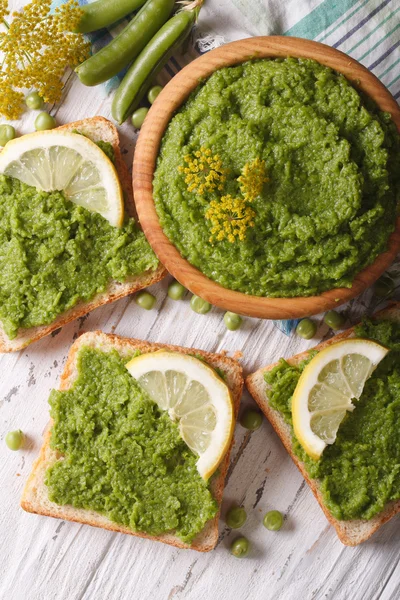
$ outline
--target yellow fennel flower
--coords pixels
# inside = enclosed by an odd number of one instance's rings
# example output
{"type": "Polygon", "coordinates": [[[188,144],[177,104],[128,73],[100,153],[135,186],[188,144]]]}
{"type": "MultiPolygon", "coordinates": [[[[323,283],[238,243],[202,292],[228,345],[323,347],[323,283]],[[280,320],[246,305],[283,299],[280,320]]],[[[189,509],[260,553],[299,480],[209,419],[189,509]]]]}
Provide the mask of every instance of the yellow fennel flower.
{"type": "Polygon", "coordinates": [[[188,192],[194,192],[200,196],[212,192],[216,190],[223,191],[223,185],[226,180],[226,175],[227,171],[223,168],[222,162],[220,158],[217,154],[213,155],[211,149],[202,147],[191,155],[189,154],[184,157],[185,166],[178,166],[179,172],[185,175],[184,180],[187,186],[188,192]]]}
{"type": "Polygon", "coordinates": [[[264,161],[257,158],[250,163],[246,163],[243,168],[241,176],[238,179],[243,196],[250,202],[260,195],[262,191],[264,183],[268,181],[265,170],[265,161],[264,161]]]}
{"type": "Polygon", "coordinates": [[[254,221],[255,213],[243,198],[234,198],[229,194],[221,197],[219,200],[212,200],[208,209],[205,214],[206,219],[210,220],[212,224],[210,242],[216,241],[220,241],[226,238],[229,242],[233,243],[238,239],[242,241],[245,239],[247,227],[254,227],[254,221]]]}
{"type": "Polygon", "coordinates": [[[8,119],[18,119],[22,110],[22,105],[24,98],[24,94],[14,89],[8,80],[0,70],[0,113],[4,115],[8,119]]]}
{"type": "Polygon", "coordinates": [[[2,21],[3,20],[5,16],[9,14],[8,5],[8,0],[0,0],[0,21],[2,21]]]}
{"type": "Polygon", "coordinates": [[[12,119],[18,118],[22,112],[23,88],[35,89],[45,102],[53,103],[60,100],[63,88],[62,77],[67,67],[73,68],[88,57],[90,46],[81,34],[72,33],[81,19],[82,11],[76,0],[69,0],[50,14],[51,0],[33,0],[20,11],[12,13],[12,19],[9,23],[4,17],[8,12],[7,0],[0,0],[0,18],[5,30],[0,33],[0,52],[2,56],[2,63],[0,73],[0,113],[7,118],[12,119]]]}

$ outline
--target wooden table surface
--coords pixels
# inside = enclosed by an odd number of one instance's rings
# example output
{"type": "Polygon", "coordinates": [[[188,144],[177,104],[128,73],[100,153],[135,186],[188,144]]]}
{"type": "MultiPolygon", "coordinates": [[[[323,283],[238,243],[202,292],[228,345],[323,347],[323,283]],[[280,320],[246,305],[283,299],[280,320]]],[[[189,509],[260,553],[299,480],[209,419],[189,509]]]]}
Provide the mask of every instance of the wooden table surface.
{"type": "MultiPolygon", "coordinates": [[[[165,545],[64,521],[24,513],[19,504],[22,489],[41,444],[41,436],[48,420],[48,392],[58,384],[69,347],[79,333],[96,329],[153,341],[166,342],[212,351],[241,351],[246,372],[312,346],[330,334],[322,323],[316,338],[308,342],[284,333],[275,322],[247,318],[239,332],[227,332],[223,322],[223,312],[215,308],[207,315],[196,315],[189,307],[189,292],[183,301],[175,302],[166,296],[168,278],[151,288],[157,299],[156,309],[148,312],[137,307],[130,297],[97,310],[21,352],[0,356],[0,507],[0,598],[6,600],[110,600],[125,599],[152,600],[268,600],[317,599],[386,600],[400,598],[399,519],[395,518],[362,546],[348,549],[339,542],[309,490],[269,424],[265,421],[259,430],[250,434],[238,424],[223,504],[222,516],[233,501],[243,504],[249,517],[241,532],[251,540],[252,549],[249,558],[239,560],[229,554],[229,545],[237,534],[228,530],[221,518],[219,543],[213,552],[206,554],[174,549],[165,545]],[[29,436],[27,446],[19,452],[9,452],[3,440],[6,433],[19,427],[29,436]],[[262,525],[263,514],[274,507],[286,515],[281,532],[269,532],[262,525]]],[[[64,102],[51,110],[60,124],[94,115],[110,116],[110,102],[99,89],[85,88],[72,76],[67,82],[64,102]]],[[[362,298],[347,305],[348,325],[356,322],[361,314],[372,309],[376,303],[368,291],[362,298]]],[[[133,129],[126,124],[120,130],[126,161],[130,163],[134,145],[133,129]]],[[[19,133],[32,131],[35,114],[31,110],[18,125],[19,133]]],[[[241,402],[246,405],[252,402],[246,391],[241,402]]]]}

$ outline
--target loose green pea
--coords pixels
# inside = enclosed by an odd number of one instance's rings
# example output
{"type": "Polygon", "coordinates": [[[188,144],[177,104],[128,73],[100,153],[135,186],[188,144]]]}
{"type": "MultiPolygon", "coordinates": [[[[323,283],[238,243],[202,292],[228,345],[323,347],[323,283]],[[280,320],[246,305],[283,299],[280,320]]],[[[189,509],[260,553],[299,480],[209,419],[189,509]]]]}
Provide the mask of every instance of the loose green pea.
{"type": "Polygon", "coordinates": [[[390,275],[384,273],[377,281],[374,286],[374,293],[379,297],[386,298],[390,297],[393,293],[395,288],[394,282],[390,275]]]}
{"type": "Polygon", "coordinates": [[[205,314],[209,312],[211,310],[212,306],[211,304],[199,297],[195,295],[193,295],[190,302],[190,305],[193,311],[199,314],[205,314]]]}
{"type": "Polygon", "coordinates": [[[224,321],[226,326],[228,330],[234,331],[240,328],[242,323],[242,320],[241,316],[235,313],[231,312],[226,312],[224,316],[224,321]]]}
{"type": "Polygon", "coordinates": [[[237,529],[243,526],[247,519],[247,515],[245,509],[237,506],[233,506],[227,513],[226,518],[226,523],[229,527],[233,529],[237,529]]]}
{"type": "Polygon", "coordinates": [[[151,310],[154,306],[156,302],[156,298],[153,295],[146,291],[141,291],[136,295],[135,300],[135,302],[142,308],[143,308],[147,310],[151,310]]]}
{"type": "Polygon", "coordinates": [[[140,107],[142,108],[139,108],[133,113],[131,118],[132,124],[136,129],[140,129],[142,126],[146,116],[149,111],[149,109],[145,107],[140,107]]]}
{"type": "Polygon", "coordinates": [[[181,300],[186,292],[186,288],[181,284],[177,281],[175,280],[169,284],[168,288],[168,292],[167,292],[169,297],[174,300],[181,300]]]}
{"type": "Polygon", "coordinates": [[[278,510],[273,510],[266,513],[263,520],[263,524],[267,529],[272,531],[276,531],[280,530],[283,524],[283,516],[278,510]]]}
{"type": "Polygon", "coordinates": [[[7,142],[15,138],[16,134],[15,129],[12,125],[2,124],[4,125],[0,125],[0,146],[4,146],[8,143],[7,142]]]}
{"type": "Polygon", "coordinates": [[[343,315],[333,310],[331,310],[326,313],[324,317],[324,321],[329,328],[336,330],[342,328],[345,322],[345,319],[343,315]]]}
{"type": "Polygon", "coordinates": [[[38,92],[35,91],[30,93],[26,96],[25,101],[26,105],[31,109],[36,110],[43,108],[44,104],[44,103],[43,99],[39,96],[38,92]]]}
{"type": "Polygon", "coordinates": [[[298,324],[296,328],[296,334],[305,339],[311,339],[315,335],[317,328],[316,324],[314,322],[307,318],[301,320],[298,324]]]}
{"type": "Polygon", "coordinates": [[[5,437],[5,442],[9,449],[15,451],[19,450],[22,446],[24,441],[24,435],[22,431],[20,430],[16,430],[14,431],[8,432],[5,437]]]}
{"type": "Polygon", "coordinates": [[[250,549],[250,545],[248,540],[244,537],[240,537],[235,540],[234,541],[231,546],[231,552],[235,557],[239,558],[246,557],[248,554],[250,549]]]}
{"type": "Polygon", "coordinates": [[[240,424],[245,428],[253,431],[257,429],[261,426],[263,418],[260,412],[256,410],[252,409],[248,409],[244,411],[240,419],[240,424]]]}
{"type": "Polygon", "coordinates": [[[151,88],[148,93],[147,98],[150,104],[153,104],[158,96],[161,92],[163,88],[162,86],[158,85],[151,88]]]}
{"type": "Polygon", "coordinates": [[[56,127],[56,122],[55,118],[50,115],[46,112],[40,112],[36,118],[35,123],[35,127],[36,131],[49,130],[50,130],[56,127]]]}

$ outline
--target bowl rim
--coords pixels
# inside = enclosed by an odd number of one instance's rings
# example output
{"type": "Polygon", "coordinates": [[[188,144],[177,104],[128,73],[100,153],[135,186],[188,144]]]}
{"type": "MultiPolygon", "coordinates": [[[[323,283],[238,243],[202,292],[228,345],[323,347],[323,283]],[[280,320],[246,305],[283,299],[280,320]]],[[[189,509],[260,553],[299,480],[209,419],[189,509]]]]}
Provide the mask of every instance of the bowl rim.
{"type": "Polygon", "coordinates": [[[176,279],[193,293],[222,309],[254,317],[272,319],[291,319],[309,316],[335,308],[358,295],[373,284],[388,268],[400,250],[400,216],[396,220],[395,229],[389,238],[387,250],[379,255],[374,262],[356,275],[351,288],[336,288],[314,296],[274,298],[251,295],[225,288],[209,278],[185,259],[165,234],[158,220],[152,193],[152,182],[162,137],[172,117],[202,80],[207,78],[217,69],[242,63],[246,60],[268,58],[311,58],[342,73],[354,87],[370,96],[382,110],[389,112],[400,134],[400,108],[386,87],[364,66],[344,53],[319,42],[286,36],[259,36],[228,43],[201,56],[184,67],[164,88],[150,109],[140,132],[134,155],[133,168],[133,184],[136,208],[141,226],[151,246],[161,262],[176,279]]]}

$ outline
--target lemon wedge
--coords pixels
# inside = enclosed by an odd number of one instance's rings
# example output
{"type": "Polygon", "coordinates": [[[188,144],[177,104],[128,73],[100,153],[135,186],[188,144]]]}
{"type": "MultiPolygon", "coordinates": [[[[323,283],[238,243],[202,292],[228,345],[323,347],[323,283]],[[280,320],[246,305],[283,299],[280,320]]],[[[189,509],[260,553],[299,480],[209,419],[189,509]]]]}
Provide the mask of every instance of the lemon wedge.
{"type": "Polygon", "coordinates": [[[352,403],[352,399],[359,399],[363,390],[365,383],[379,363],[386,355],[389,350],[381,345],[370,340],[353,338],[330,345],[317,354],[304,369],[297,384],[292,400],[292,413],[294,433],[307,454],[314,459],[318,460],[326,446],[334,443],[340,425],[347,411],[352,411],[357,407],[352,403]]]}
{"type": "Polygon", "coordinates": [[[123,195],[117,172],[113,164],[100,148],[85,136],[67,131],[49,130],[25,135],[8,142],[0,154],[0,173],[16,178],[26,184],[47,192],[62,191],[69,200],[91,211],[100,213],[112,225],[118,227],[122,225],[124,213],[123,195]]]}
{"type": "Polygon", "coordinates": [[[201,477],[206,480],[215,472],[228,449],[232,439],[234,427],[234,413],[231,395],[228,387],[212,368],[190,355],[166,351],[161,351],[156,353],[144,354],[132,359],[126,366],[129,372],[162,410],[168,411],[170,418],[179,423],[180,435],[192,451],[199,456],[196,466],[201,477]]]}

